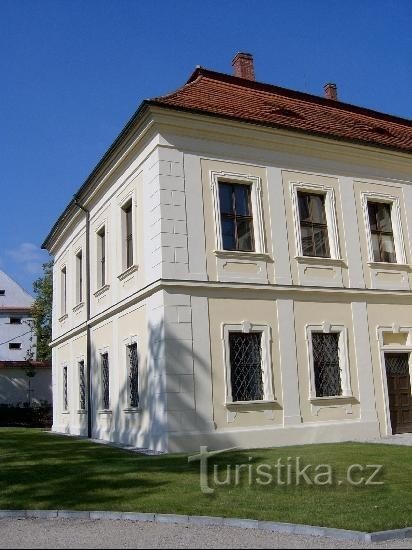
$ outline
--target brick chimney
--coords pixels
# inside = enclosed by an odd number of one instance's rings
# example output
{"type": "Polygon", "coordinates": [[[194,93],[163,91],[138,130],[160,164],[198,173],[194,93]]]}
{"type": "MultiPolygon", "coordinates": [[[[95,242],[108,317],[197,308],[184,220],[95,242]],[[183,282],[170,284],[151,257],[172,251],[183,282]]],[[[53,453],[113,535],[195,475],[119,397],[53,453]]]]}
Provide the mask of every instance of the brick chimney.
{"type": "Polygon", "coordinates": [[[328,83],[324,85],[325,98],[336,101],[338,100],[337,89],[337,85],[334,83],[328,83]]]}
{"type": "Polygon", "coordinates": [[[242,78],[251,80],[255,80],[255,76],[253,56],[249,53],[240,52],[237,53],[232,62],[234,76],[242,78]]]}

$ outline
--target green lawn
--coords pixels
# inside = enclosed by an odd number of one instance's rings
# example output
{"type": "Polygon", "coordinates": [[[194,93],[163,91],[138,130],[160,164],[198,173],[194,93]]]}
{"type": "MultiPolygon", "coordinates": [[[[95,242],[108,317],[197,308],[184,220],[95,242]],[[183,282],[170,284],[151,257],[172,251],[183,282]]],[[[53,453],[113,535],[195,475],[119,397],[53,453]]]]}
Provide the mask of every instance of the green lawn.
{"type": "MultiPolygon", "coordinates": [[[[0,509],[65,509],[130,511],[240,517],[317,525],[369,531],[398,528],[412,525],[412,449],[408,447],[366,444],[329,444],[247,451],[236,451],[220,455],[211,461],[209,483],[216,489],[213,495],[201,494],[199,486],[199,463],[188,463],[186,455],[143,456],[81,440],[56,436],[37,430],[1,428],[0,433],[0,509]],[[280,457],[285,465],[289,456],[291,465],[299,456],[302,464],[330,464],[334,471],[333,485],[322,486],[301,484],[296,487],[292,470],[292,485],[279,485],[275,482],[266,486],[248,483],[249,470],[244,466],[236,487],[233,476],[231,486],[215,486],[213,480],[213,467],[218,464],[220,481],[224,478],[226,464],[248,464],[255,480],[257,466],[262,463],[274,466],[280,457]],[[364,486],[352,486],[345,482],[338,484],[339,479],[345,480],[347,467],[354,463],[363,465],[380,464],[385,466],[377,479],[384,485],[364,486]]],[[[373,470],[367,470],[367,478],[373,470]]]]}

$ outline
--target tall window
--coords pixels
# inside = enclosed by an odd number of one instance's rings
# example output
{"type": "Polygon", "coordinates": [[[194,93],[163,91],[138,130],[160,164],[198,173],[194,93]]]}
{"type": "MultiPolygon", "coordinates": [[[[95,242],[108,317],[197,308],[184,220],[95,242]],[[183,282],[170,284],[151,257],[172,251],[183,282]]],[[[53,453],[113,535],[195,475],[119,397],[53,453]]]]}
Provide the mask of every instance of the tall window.
{"type": "Polygon", "coordinates": [[[97,234],[97,281],[99,288],[105,286],[106,282],[106,231],[104,225],[97,234]]]}
{"type": "Polygon", "coordinates": [[[129,399],[129,403],[131,407],[139,407],[139,388],[138,365],[138,358],[137,343],[134,343],[128,346],[127,345],[128,354],[129,374],[128,372],[129,399]]]}
{"type": "Polygon", "coordinates": [[[64,365],[63,370],[63,410],[66,411],[68,410],[68,367],[64,365]]]}
{"type": "Polygon", "coordinates": [[[82,251],[80,250],[76,255],[76,295],[77,303],[80,304],[83,300],[83,260],[82,251]]]}
{"type": "Polygon", "coordinates": [[[262,333],[258,332],[249,333],[235,332],[229,332],[229,339],[230,362],[232,401],[248,401],[263,400],[264,396],[264,391],[262,373],[262,333]]]}
{"type": "Polygon", "coordinates": [[[66,314],[67,312],[67,274],[66,267],[63,267],[61,271],[61,312],[62,316],[66,314]]]}
{"type": "Polygon", "coordinates": [[[255,249],[251,197],[251,185],[219,182],[219,191],[220,213],[222,237],[223,249],[227,250],[248,251],[254,251],[255,249]]]}
{"type": "Polygon", "coordinates": [[[124,226],[124,256],[125,268],[127,269],[133,265],[133,231],[132,208],[132,201],[130,201],[121,209],[123,210],[124,226]]]}
{"type": "Polygon", "coordinates": [[[316,393],[316,397],[330,397],[342,395],[342,389],[341,370],[339,354],[339,333],[328,333],[312,332],[313,363],[316,393]]]}
{"type": "Polygon", "coordinates": [[[330,254],[327,222],[325,208],[325,195],[321,194],[298,191],[297,196],[298,196],[299,216],[302,245],[302,254],[305,256],[330,258],[330,254]]]}
{"type": "Polygon", "coordinates": [[[102,408],[107,411],[110,407],[110,387],[109,364],[109,360],[108,353],[103,353],[101,356],[101,365],[102,387],[102,408]]]}
{"type": "Polygon", "coordinates": [[[85,366],[84,361],[80,361],[79,364],[79,409],[82,411],[86,410],[86,385],[85,366]]]}
{"type": "Polygon", "coordinates": [[[370,228],[374,261],[378,262],[397,263],[394,239],[391,215],[391,205],[386,203],[368,201],[368,211],[370,228]]]}

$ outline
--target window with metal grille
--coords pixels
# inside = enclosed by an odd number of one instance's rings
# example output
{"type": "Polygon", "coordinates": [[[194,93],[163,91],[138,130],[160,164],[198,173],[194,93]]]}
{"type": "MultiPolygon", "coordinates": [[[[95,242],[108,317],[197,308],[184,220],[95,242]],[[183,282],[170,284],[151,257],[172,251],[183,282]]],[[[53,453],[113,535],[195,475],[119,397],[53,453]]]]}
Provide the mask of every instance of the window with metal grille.
{"type": "Polygon", "coordinates": [[[139,407],[139,387],[138,358],[137,343],[134,343],[128,346],[128,355],[129,371],[128,375],[129,397],[129,403],[131,407],[139,407]]]}
{"type": "Polygon", "coordinates": [[[227,250],[250,251],[255,251],[252,208],[251,201],[251,186],[244,184],[225,183],[219,182],[219,191],[220,213],[223,249],[227,250]]]}
{"type": "Polygon", "coordinates": [[[66,411],[68,410],[68,367],[66,366],[64,367],[63,368],[63,410],[66,411]]]}
{"type": "Polygon", "coordinates": [[[86,410],[86,385],[85,366],[84,361],[80,361],[79,364],[79,409],[83,411],[86,410]]]}
{"type": "Polygon", "coordinates": [[[101,356],[101,362],[102,384],[102,407],[104,410],[108,410],[110,406],[110,390],[109,367],[109,360],[108,353],[103,353],[101,356]]]}
{"type": "Polygon", "coordinates": [[[316,396],[319,397],[329,397],[342,395],[342,391],[341,372],[339,356],[339,333],[322,333],[312,332],[312,340],[313,360],[316,396]]]}
{"type": "Polygon", "coordinates": [[[300,191],[297,193],[298,199],[300,228],[301,232],[302,252],[304,256],[319,257],[330,258],[329,242],[327,222],[325,208],[325,195],[300,191]]]}
{"type": "Polygon", "coordinates": [[[229,332],[229,339],[231,379],[232,401],[248,401],[263,400],[264,396],[262,372],[262,351],[261,347],[262,333],[260,332],[247,333],[237,332],[229,332]]]}
{"type": "Polygon", "coordinates": [[[397,263],[391,215],[391,205],[386,203],[368,201],[368,211],[370,228],[374,261],[378,262],[397,263]]]}
{"type": "Polygon", "coordinates": [[[106,232],[105,227],[102,227],[97,234],[98,239],[97,261],[98,265],[97,266],[97,279],[98,277],[97,283],[100,288],[106,285],[106,232]]]}
{"type": "Polygon", "coordinates": [[[133,231],[132,208],[132,201],[129,201],[123,208],[124,222],[124,226],[125,244],[124,242],[125,249],[125,253],[124,257],[125,259],[125,268],[127,269],[133,265],[133,231]]]}

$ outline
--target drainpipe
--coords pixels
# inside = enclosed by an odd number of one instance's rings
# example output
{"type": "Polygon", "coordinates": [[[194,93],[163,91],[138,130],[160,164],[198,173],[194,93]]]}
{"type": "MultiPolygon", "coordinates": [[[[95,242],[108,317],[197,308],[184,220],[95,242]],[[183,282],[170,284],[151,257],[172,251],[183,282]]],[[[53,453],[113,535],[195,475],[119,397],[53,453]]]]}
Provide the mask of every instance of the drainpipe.
{"type": "Polygon", "coordinates": [[[86,355],[87,401],[88,407],[88,438],[92,438],[92,398],[91,375],[91,331],[89,322],[90,320],[90,246],[90,212],[78,199],[77,194],[74,197],[74,204],[86,214],[86,248],[85,253],[86,275],[86,344],[87,348],[86,355]]]}

